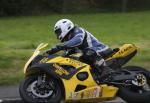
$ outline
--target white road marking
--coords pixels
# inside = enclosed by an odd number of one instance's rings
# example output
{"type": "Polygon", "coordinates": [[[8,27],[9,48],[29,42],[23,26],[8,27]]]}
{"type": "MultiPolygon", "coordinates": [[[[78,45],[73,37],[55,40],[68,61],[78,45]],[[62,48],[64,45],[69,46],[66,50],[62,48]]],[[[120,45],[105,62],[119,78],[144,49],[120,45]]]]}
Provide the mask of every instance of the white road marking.
{"type": "Polygon", "coordinates": [[[10,102],[15,103],[23,103],[22,99],[20,98],[13,98],[15,99],[11,98],[12,99],[6,98],[8,99],[0,99],[0,103],[6,103],[4,102],[8,103],[12,103],[10,102]]]}
{"type": "Polygon", "coordinates": [[[21,100],[21,98],[5,98],[7,99],[3,99],[6,100],[21,100]]]}
{"type": "Polygon", "coordinates": [[[1,100],[0,100],[0,103],[4,102],[1,100]]]}

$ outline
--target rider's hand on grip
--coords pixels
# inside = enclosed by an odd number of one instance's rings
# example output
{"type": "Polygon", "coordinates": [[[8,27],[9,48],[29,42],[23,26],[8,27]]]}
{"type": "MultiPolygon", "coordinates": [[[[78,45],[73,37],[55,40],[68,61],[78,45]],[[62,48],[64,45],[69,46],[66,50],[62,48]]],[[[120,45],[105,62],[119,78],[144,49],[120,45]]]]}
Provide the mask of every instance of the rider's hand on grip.
{"type": "Polygon", "coordinates": [[[62,50],[66,49],[65,43],[59,43],[61,44],[57,44],[56,47],[57,49],[62,50]]]}
{"type": "Polygon", "coordinates": [[[51,49],[46,51],[46,53],[50,55],[51,54],[53,54],[59,51],[60,50],[56,47],[55,47],[51,49]]]}
{"type": "Polygon", "coordinates": [[[65,44],[63,43],[59,43],[61,44],[58,44],[50,50],[46,51],[46,53],[50,55],[51,54],[53,54],[61,50],[64,50],[65,48],[65,44]]]}

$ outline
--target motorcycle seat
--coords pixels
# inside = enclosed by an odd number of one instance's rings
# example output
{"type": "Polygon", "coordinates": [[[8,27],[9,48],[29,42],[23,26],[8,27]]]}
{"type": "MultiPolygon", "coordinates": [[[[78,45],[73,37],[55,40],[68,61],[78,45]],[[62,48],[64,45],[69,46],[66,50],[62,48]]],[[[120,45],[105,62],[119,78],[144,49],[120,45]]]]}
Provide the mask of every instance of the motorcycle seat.
{"type": "Polygon", "coordinates": [[[113,55],[121,49],[118,48],[114,48],[112,51],[112,49],[102,53],[100,53],[103,58],[106,59],[113,56],[113,55]]]}

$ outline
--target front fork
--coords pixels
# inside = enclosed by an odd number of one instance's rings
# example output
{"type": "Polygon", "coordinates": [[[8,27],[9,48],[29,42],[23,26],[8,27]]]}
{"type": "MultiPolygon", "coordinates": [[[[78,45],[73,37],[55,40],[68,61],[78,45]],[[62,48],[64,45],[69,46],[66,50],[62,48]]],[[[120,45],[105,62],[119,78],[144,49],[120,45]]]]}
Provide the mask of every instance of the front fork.
{"type": "Polygon", "coordinates": [[[45,84],[46,80],[46,74],[45,74],[38,76],[37,85],[37,86],[41,86],[41,85],[45,84]]]}
{"type": "Polygon", "coordinates": [[[47,82],[47,78],[48,79],[46,74],[45,74],[38,76],[37,83],[37,87],[42,88],[46,88],[44,87],[54,89],[55,87],[54,88],[54,83],[50,80],[51,81],[48,80],[47,82]]]}

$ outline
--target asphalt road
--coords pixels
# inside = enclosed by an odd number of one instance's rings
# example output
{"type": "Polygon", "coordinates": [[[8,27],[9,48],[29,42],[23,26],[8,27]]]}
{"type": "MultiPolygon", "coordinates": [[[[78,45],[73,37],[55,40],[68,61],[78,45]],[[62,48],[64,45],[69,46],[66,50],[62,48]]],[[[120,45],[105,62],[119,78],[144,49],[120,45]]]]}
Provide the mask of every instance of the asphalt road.
{"type": "MultiPolygon", "coordinates": [[[[0,103],[24,103],[21,99],[19,95],[19,91],[18,86],[0,86],[0,103]]],[[[116,99],[112,101],[107,101],[102,103],[125,103],[123,100],[117,97],[116,99]]]]}

